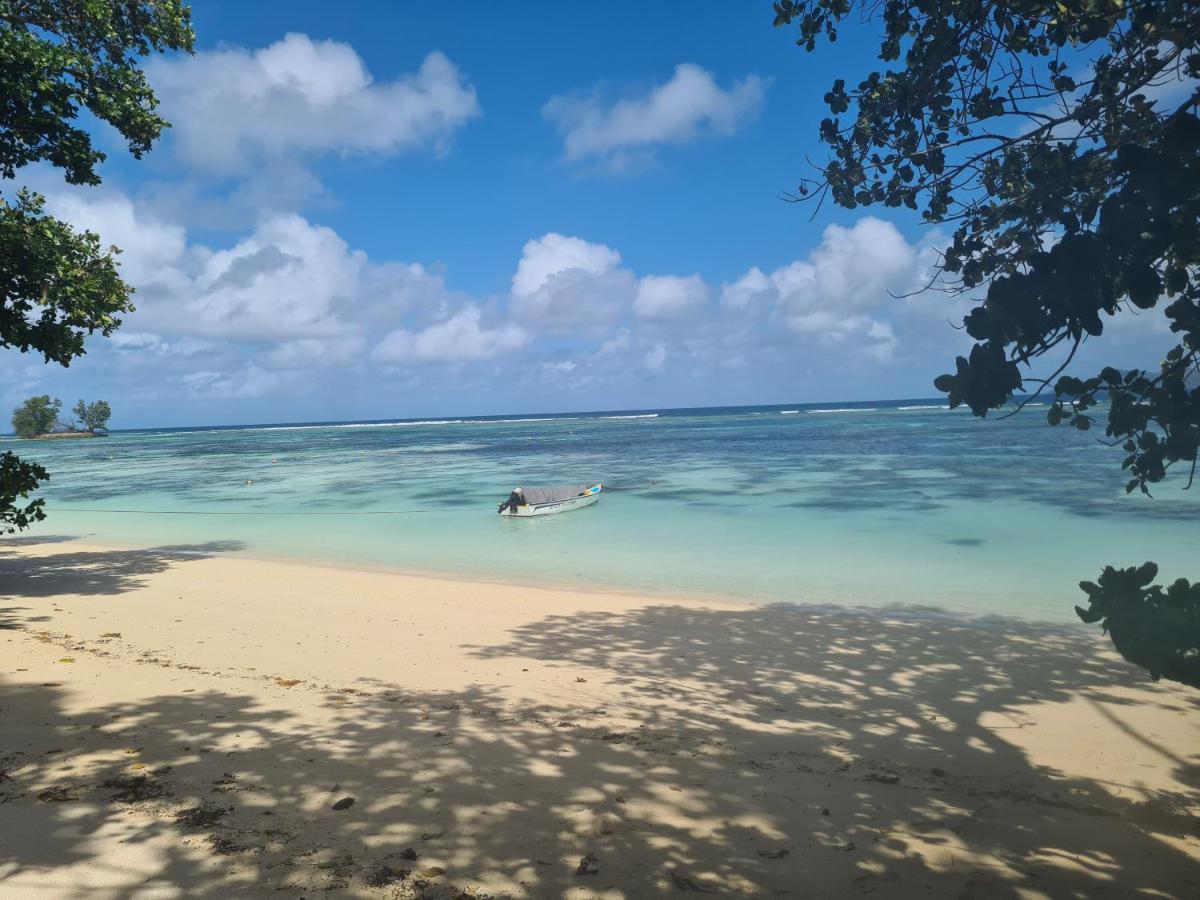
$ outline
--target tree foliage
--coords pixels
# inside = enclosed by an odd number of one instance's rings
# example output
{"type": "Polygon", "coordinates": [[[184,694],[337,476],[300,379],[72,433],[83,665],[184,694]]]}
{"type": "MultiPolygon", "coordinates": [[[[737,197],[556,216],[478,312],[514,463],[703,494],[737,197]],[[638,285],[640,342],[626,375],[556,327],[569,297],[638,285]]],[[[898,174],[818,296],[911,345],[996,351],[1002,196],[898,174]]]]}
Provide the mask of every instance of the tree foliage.
{"type": "Polygon", "coordinates": [[[107,401],[101,400],[91,403],[87,403],[81,398],[71,411],[83,429],[93,432],[107,428],[108,422],[111,417],[111,408],[107,401]]]}
{"type": "Polygon", "coordinates": [[[0,457],[0,534],[5,534],[26,528],[30,525],[45,518],[44,500],[40,498],[24,503],[30,493],[38,487],[39,483],[49,478],[48,472],[40,465],[23,461],[11,452],[4,452],[0,457]]]}
{"type": "Polygon", "coordinates": [[[28,399],[20,406],[13,411],[11,422],[14,431],[19,437],[30,438],[46,434],[52,430],[57,422],[61,408],[61,401],[48,395],[40,395],[28,399]]]}
{"type": "Polygon", "coordinates": [[[1159,572],[1156,564],[1148,562],[1141,566],[1122,569],[1105,568],[1097,583],[1083,581],[1080,586],[1088,596],[1088,608],[1076,607],[1076,612],[1084,622],[1101,624],[1123,656],[1149,670],[1155,680],[1164,677],[1200,687],[1200,583],[1192,584],[1182,577],[1166,588],[1152,583],[1159,572]]]}
{"type": "Polygon", "coordinates": [[[43,213],[44,198],[22,190],[11,203],[0,200],[0,347],[41,353],[47,361],[66,365],[83,354],[85,337],[98,331],[107,336],[120,325],[120,314],[133,310],[130,300],[133,290],[120,279],[114,254],[116,248],[102,249],[99,237],[92,232],[77,232],[66,223],[43,213]]]}
{"type": "MultiPolygon", "coordinates": [[[[982,298],[962,323],[975,346],[934,384],[980,417],[1009,403],[1017,392],[1054,390],[1047,422],[1090,430],[1099,404],[1107,401],[1104,425],[1108,440],[1124,448],[1128,491],[1148,492],[1176,463],[1187,467],[1190,487],[1200,445],[1200,123],[1200,4],[1183,0],[1084,0],[1074,3],[1022,0],[994,3],[961,0],[777,0],[775,23],[798,28],[798,44],[811,52],[823,38],[833,42],[851,18],[880,31],[879,58],[891,67],[869,73],[852,86],[838,78],[824,97],[832,114],[820,123],[820,139],[831,151],[825,166],[799,187],[799,197],[829,198],[845,208],[875,205],[919,210],[925,221],[955,226],[938,280],[946,289],[982,298]],[[1174,338],[1155,370],[1122,372],[1109,366],[1089,379],[1063,375],[1082,342],[1100,336],[1109,317],[1139,312],[1163,315],[1174,338]],[[1052,360],[1053,374],[1036,379],[1030,367],[1052,360]]],[[[1154,661],[1165,645],[1135,641],[1136,622],[1163,621],[1149,600],[1103,617],[1118,649],[1152,671],[1173,678],[1193,670],[1154,661]]]]}
{"type": "Polygon", "coordinates": [[[111,126],[126,139],[130,154],[140,159],[169,124],[156,114],[157,101],[138,63],[152,52],[193,49],[189,7],[175,0],[0,0],[0,59],[5,60],[0,80],[6,102],[0,107],[0,176],[11,179],[22,165],[44,160],[63,170],[68,183],[100,184],[95,168],[106,156],[94,147],[90,135],[76,122],[82,108],[111,126]]]}
{"type": "MultiPolygon", "coordinates": [[[[131,155],[141,158],[168,125],[156,112],[157,102],[139,63],[150,53],[193,49],[189,7],[179,0],[0,0],[0,178],[13,179],[24,165],[44,161],[62,170],[68,183],[96,185],[102,180],[95,169],[105,159],[79,121],[84,112],[113,127],[125,140],[131,155]]],[[[46,361],[66,365],[84,353],[84,339],[92,333],[110,334],[130,310],[132,289],[120,279],[114,248],[103,248],[98,237],[45,214],[43,197],[24,190],[6,198],[0,193],[0,347],[41,353],[46,361]]],[[[0,525],[19,529],[43,517],[40,499],[18,510],[15,504],[46,477],[45,470],[6,453],[0,466],[0,525]]]]}

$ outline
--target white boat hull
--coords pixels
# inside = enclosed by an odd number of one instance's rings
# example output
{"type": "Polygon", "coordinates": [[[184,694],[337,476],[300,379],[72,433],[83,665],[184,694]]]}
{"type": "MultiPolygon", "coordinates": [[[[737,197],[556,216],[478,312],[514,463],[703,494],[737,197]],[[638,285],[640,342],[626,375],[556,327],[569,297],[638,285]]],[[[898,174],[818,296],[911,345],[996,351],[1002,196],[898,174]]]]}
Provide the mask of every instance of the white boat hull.
{"type": "Polygon", "coordinates": [[[581,508],[595,504],[599,500],[601,492],[601,485],[593,485],[585,494],[576,497],[536,504],[521,505],[514,508],[506,508],[500,515],[511,517],[530,517],[556,514],[581,508]]]}

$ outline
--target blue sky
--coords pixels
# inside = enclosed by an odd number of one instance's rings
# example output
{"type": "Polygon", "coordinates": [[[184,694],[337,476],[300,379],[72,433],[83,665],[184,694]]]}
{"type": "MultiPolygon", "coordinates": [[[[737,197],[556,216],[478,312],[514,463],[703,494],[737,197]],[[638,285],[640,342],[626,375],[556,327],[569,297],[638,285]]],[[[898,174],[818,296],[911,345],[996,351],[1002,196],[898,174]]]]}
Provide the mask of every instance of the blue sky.
{"type": "MultiPolygon", "coordinates": [[[[49,168],[23,173],[56,213],[120,246],[138,308],[113,340],[94,339],[88,357],[63,370],[9,353],[0,356],[0,400],[12,405],[32,393],[109,398],[116,427],[789,402],[925,396],[965,341],[946,321],[962,318],[963,306],[937,294],[895,301],[927,277],[945,235],[897,213],[791,205],[779,199],[823,152],[816,139],[824,92],[838,75],[854,79],[874,64],[870,34],[854,28],[812,56],[795,47],[789,31],[772,29],[770,4],[483,6],[469,10],[429,4],[329,4],[209,2],[194,6],[197,54],[148,63],[164,115],[176,125],[145,160],[135,161],[101,128],[96,139],[110,154],[101,189],[70,188],[49,168]]],[[[1167,342],[1149,320],[1115,335],[1108,361],[1151,363],[1167,342]]]]}

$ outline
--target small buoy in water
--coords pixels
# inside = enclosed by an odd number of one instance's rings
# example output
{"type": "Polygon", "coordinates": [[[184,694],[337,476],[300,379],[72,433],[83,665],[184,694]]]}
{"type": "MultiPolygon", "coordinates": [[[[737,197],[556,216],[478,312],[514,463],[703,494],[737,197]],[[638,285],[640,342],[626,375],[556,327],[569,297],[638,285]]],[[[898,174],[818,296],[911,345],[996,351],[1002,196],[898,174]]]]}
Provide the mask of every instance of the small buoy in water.
{"type": "Polygon", "coordinates": [[[272,461],[273,464],[278,462],[279,461],[275,458],[273,458],[272,461]]]}
{"type": "Polygon", "coordinates": [[[253,480],[247,479],[245,482],[245,484],[249,485],[254,483],[253,480]]]}

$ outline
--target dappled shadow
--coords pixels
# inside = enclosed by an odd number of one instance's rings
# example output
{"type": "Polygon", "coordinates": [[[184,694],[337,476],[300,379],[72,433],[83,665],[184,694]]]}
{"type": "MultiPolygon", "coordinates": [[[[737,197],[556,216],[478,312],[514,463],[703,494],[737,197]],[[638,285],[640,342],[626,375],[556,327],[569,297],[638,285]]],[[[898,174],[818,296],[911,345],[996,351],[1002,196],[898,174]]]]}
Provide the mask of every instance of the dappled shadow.
{"type": "MultiPolygon", "coordinates": [[[[240,541],[215,541],[125,550],[85,550],[38,555],[13,554],[8,547],[26,546],[7,540],[0,542],[0,597],[46,597],[63,594],[92,595],[111,595],[129,592],[143,586],[147,577],[165,571],[171,564],[242,550],[246,546],[240,541]]],[[[31,540],[33,544],[45,542],[45,538],[31,540]]]]}
{"type": "Polygon", "coordinates": [[[66,543],[79,540],[79,536],[62,534],[32,535],[7,535],[0,538],[0,550],[9,547],[27,547],[48,544],[66,543]]]}
{"type": "MultiPolygon", "coordinates": [[[[1021,748],[1025,729],[1053,727],[1057,707],[1081,696],[1108,709],[1130,730],[1140,703],[1195,716],[1200,704],[1194,695],[1156,689],[1129,703],[1135,672],[1066,630],[965,625],[952,619],[782,607],[721,610],[655,605],[626,612],[552,616],[513,631],[504,644],[473,649],[475,657],[545,660],[620,689],[620,705],[543,708],[516,703],[501,685],[435,695],[366,679],[331,685],[279,680],[267,673],[189,672],[196,694],[156,688],[154,698],[79,710],[59,685],[0,682],[0,829],[0,890],[35,873],[87,865],[87,884],[61,880],[53,897],[131,897],[186,885],[189,896],[244,896],[317,891],[425,897],[487,896],[639,898],[706,890],[728,896],[900,894],[977,897],[1133,895],[1196,896],[1197,758],[1148,747],[1145,762],[1174,774],[1156,787],[1126,768],[1085,776],[1032,762],[1021,748]],[[84,839],[101,832],[147,852],[154,865],[130,881],[84,839]]],[[[122,660],[170,686],[192,666],[159,657],[122,660]]],[[[71,645],[75,657],[114,655],[117,642],[71,645]]]]}
{"type": "Polygon", "coordinates": [[[781,605],[739,610],[703,610],[660,604],[625,613],[553,616],[515,631],[509,643],[474,649],[479,656],[526,658],[605,670],[643,712],[637,734],[670,733],[684,746],[713,739],[757,769],[779,773],[797,768],[857,779],[865,784],[852,818],[875,823],[867,830],[890,835],[886,848],[874,848],[882,864],[895,865],[903,854],[929,854],[928,832],[948,827],[966,848],[989,859],[995,870],[987,880],[1014,892],[1021,886],[1059,884],[1059,894],[1084,896],[1107,885],[1151,889],[1156,879],[1123,882],[1122,865],[1139,853],[1157,854],[1169,876],[1163,883],[1200,885],[1200,861],[1172,850],[1151,833],[1195,839],[1200,832],[1200,752],[1184,757],[1167,752],[1119,711],[1156,706],[1176,714],[1200,715],[1200,694],[1150,686],[1143,672],[1115,657],[1102,637],[1074,629],[998,619],[973,621],[936,611],[874,612],[781,605]],[[1145,748],[1145,761],[1083,776],[1031,761],[1023,748],[1021,731],[1060,728],[1070,741],[1070,722],[1054,723],[1081,696],[1145,748]],[[908,791],[899,814],[887,813],[869,785],[891,782],[908,791]],[[1069,859],[1101,859],[1103,864],[1058,868],[1047,862],[1051,849],[1069,859]],[[1167,787],[1146,786],[1141,769],[1168,769],[1167,787]],[[1101,829],[1075,829],[1080,814],[1112,817],[1101,829]],[[969,825],[989,835],[976,844],[967,839],[969,825]],[[1128,686],[1142,682],[1149,689],[1131,695],[1128,686]]]}
{"type": "Polygon", "coordinates": [[[0,606],[0,630],[15,630],[23,628],[30,624],[46,622],[51,618],[28,607],[20,606],[0,606]]]}

